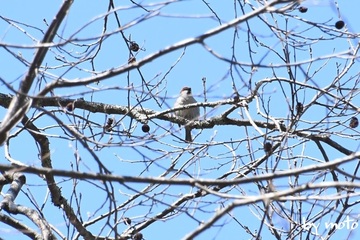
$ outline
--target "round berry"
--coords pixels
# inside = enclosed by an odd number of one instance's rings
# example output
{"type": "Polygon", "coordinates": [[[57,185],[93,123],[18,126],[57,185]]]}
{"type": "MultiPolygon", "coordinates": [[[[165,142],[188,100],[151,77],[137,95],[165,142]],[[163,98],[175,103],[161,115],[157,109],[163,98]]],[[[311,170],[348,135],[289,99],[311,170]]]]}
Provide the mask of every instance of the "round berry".
{"type": "Polygon", "coordinates": [[[272,150],[272,144],[270,142],[266,142],[264,145],[264,150],[267,154],[268,153],[272,150]]]}
{"type": "Polygon", "coordinates": [[[358,127],[359,123],[358,119],[356,117],[352,117],[350,121],[349,126],[352,128],[354,128],[358,127]]]}
{"type": "Polygon", "coordinates": [[[136,52],[140,49],[139,45],[135,42],[131,42],[130,45],[130,50],[136,52]]]}
{"type": "Polygon", "coordinates": [[[344,21],[340,20],[335,23],[335,27],[338,29],[342,29],[343,28],[345,24],[344,21]]]}
{"type": "Polygon", "coordinates": [[[306,13],[308,9],[307,7],[301,6],[297,9],[302,13],[306,13]]]}
{"type": "Polygon", "coordinates": [[[131,219],[127,217],[124,218],[124,222],[126,225],[130,225],[131,223],[131,219]]]}
{"type": "Polygon", "coordinates": [[[150,131],[150,128],[148,124],[144,124],[143,126],[142,124],[142,131],[146,133],[150,131]]]}

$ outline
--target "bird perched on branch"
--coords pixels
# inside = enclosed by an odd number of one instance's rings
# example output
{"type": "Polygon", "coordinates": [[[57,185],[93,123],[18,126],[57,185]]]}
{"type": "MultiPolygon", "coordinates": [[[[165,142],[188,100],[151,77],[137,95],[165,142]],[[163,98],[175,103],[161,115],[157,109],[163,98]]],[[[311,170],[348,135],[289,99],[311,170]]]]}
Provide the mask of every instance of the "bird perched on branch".
{"type": "MultiPolygon", "coordinates": [[[[197,102],[192,95],[190,87],[183,87],[180,92],[180,94],[176,101],[174,105],[174,108],[182,107],[183,106],[194,103],[198,103],[197,102]]],[[[199,119],[200,113],[200,108],[198,107],[191,107],[193,108],[188,108],[175,111],[175,115],[181,118],[182,118],[186,119],[190,121],[199,119]]],[[[185,126],[185,140],[188,142],[192,142],[191,129],[189,126],[185,126]]]]}

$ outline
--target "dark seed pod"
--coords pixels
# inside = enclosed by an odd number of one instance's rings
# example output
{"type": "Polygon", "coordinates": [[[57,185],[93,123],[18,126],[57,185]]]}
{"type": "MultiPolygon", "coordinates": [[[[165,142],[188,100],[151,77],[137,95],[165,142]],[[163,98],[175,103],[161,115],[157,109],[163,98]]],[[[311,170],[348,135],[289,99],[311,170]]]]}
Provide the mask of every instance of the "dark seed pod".
{"type": "Polygon", "coordinates": [[[135,63],[136,62],[136,58],[132,56],[132,58],[131,56],[128,60],[128,64],[135,63]]]}
{"type": "Polygon", "coordinates": [[[139,46],[136,42],[131,42],[130,45],[130,50],[135,52],[139,51],[140,47],[139,46]]]}
{"type": "Polygon", "coordinates": [[[239,94],[236,92],[234,95],[233,99],[235,102],[239,102],[240,98],[239,94]]]}
{"type": "Polygon", "coordinates": [[[132,222],[130,218],[126,217],[124,219],[124,223],[127,225],[131,225],[131,221],[132,222]]]}
{"type": "Polygon", "coordinates": [[[105,125],[104,128],[107,132],[111,132],[112,128],[112,125],[105,125]]]}
{"type": "Polygon", "coordinates": [[[72,112],[75,108],[75,102],[71,102],[66,105],[66,110],[70,112],[72,112]]]}
{"type": "Polygon", "coordinates": [[[303,104],[301,102],[297,102],[296,108],[297,114],[301,114],[302,113],[304,109],[303,108],[303,104]]]}
{"type": "Polygon", "coordinates": [[[270,142],[266,142],[264,145],[264,150],[267,154],[268,153],[272,150],[272,144],[270,142]]]}
{"type": "Polygon", "coordinates": [[[143,124],[142,127],[142,131],[146,133],[150,131],[150,128],[148,124],[143,124]]]}
{"type": "Polygon", "coordinates": [[[143,237],[142,233],[139,232],[134,235],[133,236],[133,240],[142,240],[143,238],[143,237]]]}
{"type": "Polygon", "coordinates": [[[109,118],[107,121],[107,125],[112,125],[114,120],[113,118],[109,118]]]}
{"type": "Polygon", "coordinates": [[[358,119],[356,117],[352,117],[350,121],[349,126],[352,128],[354,128],[358,127],[359,123],[358,119]]]}
{"type": "Polygon", "coordinates": [[[104,125],[104,129],[108,132],[110,132],[112,129],[112,125],[114,121],[114,119],[113,118],[109,118],[108,120],[107,118],[107,122],[105,126],[104,125]]]}
{"type": "Polygon", "coordinates": [[[345,24],[344,21],[340,20],[335,23],[335,27],[338,29],[342,29],[343,28],[345,24]]]}
{"type": "Polygon", "coordinates": [[[302,13],[306,13],[308,9],[307,7],[301,6],[297,9],[302,13]]]}

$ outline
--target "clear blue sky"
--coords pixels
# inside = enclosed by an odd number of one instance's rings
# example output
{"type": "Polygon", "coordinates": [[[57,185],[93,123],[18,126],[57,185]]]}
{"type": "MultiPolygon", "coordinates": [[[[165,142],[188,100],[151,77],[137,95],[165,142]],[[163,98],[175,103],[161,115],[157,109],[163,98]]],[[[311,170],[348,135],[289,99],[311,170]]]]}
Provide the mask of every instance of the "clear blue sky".
{"type": "MultiPolygon", "coordinates": [[[[212,101],[230,98],[233,94],[228,63],[218,60],[198,44],[166,55],[142,67],[141,71],[146,81],[156,85],[160,80],[158,100],[165,100],[160,108],[152,98],[143,103],[143,107],[159,111],[171,107],[178,92],[185,85],[191,86],[198,101],[204,101],[202,77],[206,77],[207,99],[212,101]],[[167,73],[181,56],[181,59],[171,71],[167,73]]],[[[200,0],[189,0],[176,3],[162,8],[159,15],[123,31],[143,48],[135,58],[139,60],[165,47],[188,38],[197,36],[219,25],[209,8],[200,0]]],[[[149,123],[152,135],[163,136],[160,140],[170,145],[150,140],[138,125],[134,134],[143,138],[139,145],[133,146],[125,136],[114,136],[114,141],[125,141],[124,146],[107,148],[95,152],[114,174],[141,176],[158,176],[169,166],[177,154],[170,154],[151,165],[148,169],[142,160],[159,158],[152,149],[174,151],[186,146],[165,130],[178,131],[178,126],[158,120],[149,123]],[[139,161],[131,164],[124,160],[139,161]]],[[[0,43],[30,46],[41,39],[43,31],[47,29],[44,19],[50,24],[62,1],[56,0],[21,1],[15,0],[0,3],[0,16],[24,23],[28,25],[17,24],[25,33],[0,19],[0,43]],[[28,27],[35,26],[39,29],[28,27]]],[[[78,66],[86,71],[74,68],[69,71],[55,57],[62,56],[58,49],[49,52],[43,63],[48,63],[48,73],[70,79],[88,77],[106,70],[127,64],[128,56],[123,39],[119,32],[105,40],[94,62],[95,73],[88,61],[78,66]]],[[[215,128],[202,130],[196,141],[200,143],[212,142],[213,146],[208,151],[209,155],[219,157],[215,159],[199,154],[199,159],[191,163],[187,170],[195,177],[212,178],[220,176],[218,171],[229,171],[232,154],[224,145],[216,146],[216,142],[244,139],[245,133],[244,128],[217,126],[215,128]]],[[[107,12],[107,1],[90,1],[80,0],[74,2],[68,16],[60,28],[58,35],[66,39],[74,34],[78,44],[89,44],[95,41],[87,38],[101,36],[103,28],[103,17],[82,28],[91,21],[107,12]]],[[[142,81],[137,71],[133,70],[128,74],[123,74],[87,87],[56,89],[55,95],[72,98],[84,97],[86,101],[102,102],[111,104],[126,105],[128,101],[125,89],[129,79],[134,87],[140,92],[142,81]]],[[[54,127],[45,130],[47,134],[54,134],[50,138],[53,164],[54,168],[71,170],[70,162],[75,162],[78,152],[82,162],[80,171],[97,172],[97,166],[89,154],[75,142],[58,138],[62,131],[54,127]]],[[[180,239],[199,224],[183,214],[177,220],[159,221],[143,231],[145,239],[180,239]]],[[[158,197],[159,202],[148,215],[150,202],[143,203],[143,207],[135,207],[119,213],[132,218],[135,223],[153,216],[177,199],[179,194],[194,191],[186,187],[172,187],[168,189],[161,185],[155,192],[162,193],[161,189],[171,194],[158,197]]],[[[327,24],[331,29],[339,17],[333,1],[308,0],[303,4],[309,8],[307,13],[301,14],[297,10],[288,13],[313,22],[327,24]]],[[[30,135],[23,131],[18,138],[11,141],[11,157],[30,165],[40,166],[37,149],[30,135]]],[[[0,47],[0,77],[12,85],[16,89],[27,67],[0,47]]],[[[196,238],[201,240],[234,238],[242,239],[243,230],[229,215],[216,222],[217,226],[196,238]]],[[[80,183],[78,188],[82,193],[81,209],[84,215],[99,214],[107,211],[107,206],[94,213],[106,199],[104,193],[94,196],[95,189],[89,183],[80,183]]],[[[348,50],[350,44],[356,45],[358,41],[343,39],[317,41],[313,46],[313,58],[348,50]]],[[[288,106],[279,86],[274,84],[263,91],[267,99],[271,99],[269,104],[273,116],[286,118],[288,113],[288,106]]],[[[360,4],[354,1],[339,1],[340,15],[350,32],[360,32],[358,8],[360,4]]],[[[217,53],[227,58],[231,58],[234,30],[230,29],[205,41],[217,53]]],[[[259,40],[281,51],[281,44],[263,22],[256,18],[249,21],[251,30],[259,40]]],[[[235,49],[238,62],[249,63],[247,39],[248,27],[244,24],[240,24],[235,49]]],[[[123,26],[147,13],[133,6],[130,1],[115,1],[118,7],[124,7],[118,13],[123,26]]],[[[218,1],[207,1],[224,23],[235,18],[234,1],[218,1]]],[[[259,228],[259,220],[250,214],[255,209],[251,206],[238,208],[232,212],[233,216],[253,230],[259,228]]],[[[196,205],[196,201],[188,207],[197,218],[206,221],[213,216],[214,205],[206,205],[205,201],[222,200],[215,197],[211,197],[196,205]]],[[[45,183],[27,174],[29,188],[23,191],[31,192],[41,206],[47,194],[45,183]]],[[[316,85],[325,86],[330,82],[325,79],[336,76],[335,63],[346,64],[343,60],[334,58],[312,81],[316,85]]],[[[278,65],[283,63],[275,54],[253,46],[259,52],[253,55],[255,63],[278,65]]],[[[325,34],[314,29],[306,31],[310,26],[290,18],[289,29],[316,39],[325,34]]],[[[48,199],[44,211],[45,216],[61,231],[65,229],[60,210],[52,214],[54,208],[48,199]]],[[[234,72],[238,90],[243,97],[250,93],[242,84],[249,81],[249,74],[234,72]]],[[[304,118],[309,121],[318,121],[327,113],[320,107],[306,113],[304,118]]],[[[247,146],[244,142],[236,145],[236,154],[242,156],[236,164],[248,163],[247,146]]],[[[273,76],[271,69],[260,69],[252,75],[253,84],[262,79],[273,76]]],[[[74,55],[72,59],[65,54],[68,61],[75,61],[85,48],[69,44],[64,47],[74,55]]],[[[118,205],[127,199],[119,191],[134,194],[130,189],[115,183],[118,205]]],[[[34,49],[10,48],[31,63],[34,49]]],[[[0,224],[0,235],[6,239],[18,239],[18,233],[8,231],[6,225],[0,224]]],[[[65,179],[61,185],[64,196],[69,197],[72,191],[72,180],[65,179]]],[[[261,149],[263,138],[253,140],[253,148],[258,150],[253,157],[259,157],[264,154],[261,149]]],[[[315,92],[299,92],[300,100],[305,104],[313,98],[315,92]]],[[[118,30],[114,15],[109,15],[107,32],[118,30]]],[[[56,124],[51,119],[45,118],[34,122],[40,128],[56,124]]],[[[208,109],[206,118],[217,115],[229,107],[220,107],[214,110],[208,109]]],[[[90,119],[103,124],[106,118],[104,114],[90,114],[90,119]]],[[[258,188],[250,184],[242,188],[249,194],[258,195],[258,188]]],[[[57,116],[68,124],[74,123],[74,119],[56,111],[57,116]]],[[[308,51],[297,51],[297,61],[309,59],[308,51]]],[[[254,119],[265,120],[256,113],[256,106],[253,102],[249,107],[254,119]]],[[[179,158],[179,167],[191,158],[192,154],[185,154],[179,158]]],[[[325,62],[320,61],[308,66],[311,73],[325,62]]],[[[311,155],[315,150],[310,143],[304,151],[304,155],[311,155]]],[[[346,147],[355,150],[360,146],[356,141],[351,141],[346,147]]],[[[29,204],[28,198],[21,194],[18,204],[29,204]]],[[[288,77],[285,69],[277,69],[277,76],[288,77]]],[[[268,229],[264,228],[263,239],[272,239],[268,229]]],[[[30,94],[35,94],[43,87],[44,83],[33,88],[30,94]]],[[[109,136],[96,136],[94,140],[106,142],[109,136]]],[[[11,93],[4,85],[0,84],[0,93],[11,93]]],[[[279,25],[284,27],[284,17],[276,16],[279,25]]],[[[254,128],[248,128],[250,137],[258,135],[254,128]]],[[[77,109],[74,113],[87,117],[87,112],[77,109]]],[[[344,156],[329,149],[332,158],[344,156]]],[[[138,190],[145,188],[144,184],[129,185],[138,190]]],[[[293,154],[300,154],[304,149],[297,147],[293,154]]],[[[132,105],[136,104],[135,93],[130,100],[132,105]]],[[[268,14],[265,19],[274,23],[272,16],[268,14]]],[[[124,119],[124,127],[128,127],[130,119],[124,119]]],[[[297,77],[306,79],[299,69],[297,77]]],[[[238,189],[233,189],[230,194],[240,194],[238,189]]],[[[4,115],[7,110],[0,108],[0,116],[4,115]]],[[[156,1],[141,1],[145,5],[156,1]]],[[[241,9],[237,9],[238,16],[242,16],[241,9]]],[[[238,117],[236,110],[230,117],[238,117]]],[[[38,110],[28,116],[40,114],[38,110]]],[[[126,227],[120,223],[119,231],[126,227]]],[[[123,116],[114,116],[117,121],[123,116]]],[[[296,143],[290,139],[289,145],[296,143]]],[[[224,201],[225,206],[232,201],[224,201]]],[[[84,133],[91,134],[87,128],[84,133]]],[[[349,118],[340,118],[343,122],[349,118]]],[[[6,163],[5,157],[0,163],[6,163]]],[[[348,74],[357,75],[356,71],[348,74]]],[[[102,132],[95,127],[95,132],[102,132]]],[[[182,129],[177,134],[184,134],[182,129]]],[[[193,134],[200,132],[194,129],[193,134]]],[[[286,164],[280,168],[288,168],[286,164]]],[[[48,81],[53,77],[48,75],[48,81]]],[[[248,234],[244,239],[250,239],[248,234]]]]}

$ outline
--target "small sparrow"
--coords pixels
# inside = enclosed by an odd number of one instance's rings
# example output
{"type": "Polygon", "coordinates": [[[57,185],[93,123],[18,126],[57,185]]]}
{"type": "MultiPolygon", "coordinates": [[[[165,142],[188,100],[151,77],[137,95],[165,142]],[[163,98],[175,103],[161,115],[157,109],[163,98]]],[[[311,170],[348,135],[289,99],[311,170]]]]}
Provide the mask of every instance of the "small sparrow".
{"type": "MultiPolygon", "coordinates": [[[[177,99],[174,105],[174,108],[176,108],[197,102],[192,95],[190,87],[183,87],[181,91],[180,90],[180,95],[177,99]]],[[[192,107],[194,108],[189,108],[175,111],[175,115],[181,118],[183,118],[189,120],[189,121],[198,119],[200,115],[200,108],[198,107],[192,107]]],[[[191,128],[187,126],[185,126],[185,140],[188,142],[192,142],[191,132],[191,128]]]]}

